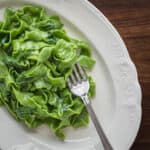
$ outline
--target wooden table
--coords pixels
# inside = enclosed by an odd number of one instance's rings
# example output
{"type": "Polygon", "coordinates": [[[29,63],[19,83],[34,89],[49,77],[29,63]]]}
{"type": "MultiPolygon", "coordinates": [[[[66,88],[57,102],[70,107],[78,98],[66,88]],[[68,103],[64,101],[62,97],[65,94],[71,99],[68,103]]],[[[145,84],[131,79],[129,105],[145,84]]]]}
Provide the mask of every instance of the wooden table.
{"type": "Polygon", "coordinates": [[[104,13],[104,14],[111,22],[117,29],[123,38],[129,51],[129,53],[136,66],[138,72],[140,83],[142,88],[143,96],[142,102],[143,112],[143,117],[141,127],[139,133],[133,146],[130,150],[150,150],[150,0],[90,0],[98,9],[104,13]]]}

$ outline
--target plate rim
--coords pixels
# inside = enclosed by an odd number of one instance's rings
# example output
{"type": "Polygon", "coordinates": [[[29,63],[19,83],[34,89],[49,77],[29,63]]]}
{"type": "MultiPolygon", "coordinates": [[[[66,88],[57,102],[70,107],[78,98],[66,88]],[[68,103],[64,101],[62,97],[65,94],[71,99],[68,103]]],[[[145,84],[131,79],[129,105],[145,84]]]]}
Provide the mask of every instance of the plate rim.
{"type": "MultiPolygon", "coordinates": [[[[138,77],[138,75],[136,67],[133,61],[130,56],[129,52],[124,41],[121,36],[119,32],[116,28],[109,20],[104,14],[104,13],[88,0],[83,0],[87,5],[88,6],[94,11],[95,15],[99,16],[98,17],[103,19],[103,22],[105,22],[106,26],[112,30],[114,35],[115,35],[120,39],[120,43],[124,49],[123,49],[127,57],[129,65],[129,67],[132,67],[134,71],[135,81],[133,82],[137,83],[138,93],[139,91],[138,96],[139,101],[140,99],[139,105],[139,109],[140,107],[139,111],[140,117],[138,118],[139,120],[138,128],[134,136],[133,140],[128,143],[126,147],[127,147],[128,150],[132,145],[138,134],[140,127],[142,119],[142,91],[138,77]]],[[[81,0],[79,0],[81,1],[83,1],[81,0]]]]}

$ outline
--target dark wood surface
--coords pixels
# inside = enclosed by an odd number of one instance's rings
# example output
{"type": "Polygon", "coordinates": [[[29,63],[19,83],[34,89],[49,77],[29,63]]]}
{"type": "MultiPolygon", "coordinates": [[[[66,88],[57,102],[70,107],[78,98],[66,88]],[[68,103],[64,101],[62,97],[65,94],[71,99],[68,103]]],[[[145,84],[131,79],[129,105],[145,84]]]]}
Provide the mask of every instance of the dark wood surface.
{"type": "Polygon", "coordinates": [[[150,150],[150,0],[90,0],[98,9],[104,13],[104,14],[111,22],[116,28],[119,32],[123,38],[129,51],[129,53],[136,66],[138,72],[139,78],[143,93],[142,104],[143,111],[142,122],[139,133],[134,144],[131,149],[132,150],[150,150]]]}

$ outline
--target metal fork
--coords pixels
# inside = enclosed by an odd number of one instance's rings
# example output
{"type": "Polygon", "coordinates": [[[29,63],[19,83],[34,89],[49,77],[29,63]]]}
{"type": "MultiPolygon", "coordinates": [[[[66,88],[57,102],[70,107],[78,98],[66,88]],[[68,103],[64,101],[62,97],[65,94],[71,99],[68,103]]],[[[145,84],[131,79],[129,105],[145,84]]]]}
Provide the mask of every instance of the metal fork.
{"type": "Polygon", "coordinates": [[[81,98],[83,101],[90,116],[92,121],[93,121],[94,124],[98,134],[100,138],[102,143],[105,150],[113,150],[113,149],[108,139],[105,134],[99,121],[98,120],[96,115],[92,107],[88,98],[87,94],[89,90],[89,82],[87,78],[86,72],[85,71],[79,64],[75,64],[75,66],[72,73],[69,77],[67,81],[68,85],[69,88],[74,95],[81,97],[81,98]]]}

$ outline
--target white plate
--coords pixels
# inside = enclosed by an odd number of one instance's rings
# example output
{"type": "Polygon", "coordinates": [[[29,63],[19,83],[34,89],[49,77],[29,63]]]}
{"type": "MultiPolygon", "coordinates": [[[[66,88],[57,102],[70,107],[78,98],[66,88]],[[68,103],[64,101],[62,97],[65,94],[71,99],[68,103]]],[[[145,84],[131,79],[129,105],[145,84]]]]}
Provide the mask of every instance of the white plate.
{"type": "MultiPolygon", "coordinates": [[[[137,79],[137,75],[135,67],[130,59],[128,52],[122,40],[117,32],[107,19],[92,5],[86,0],[20,0],[0,0],[0,17],[2,17],[2,13],[6,7],[20,7],[26,4],[36,4],[47,8],[48,12],[51,14],[59,15],[64,23],[66,28],[70,35],[87,41],[90,43],[93,50],[93,55],[97,61],[97,63],[92,73],[97,85],[97,92],[95,100],[93,100],[93,106],[105,131],[115,150],[128,150],[135,138],[141,121],[141,90],[137,79]]],[[[100,150],[102,149],[92,123],[86,128],[76,130],[70,129],[66,129],[66,140],[63,142],[59,141],[51,132],[47,127],[43,126],[35,130],[29,130],[21,124],[15,121],[4,108],[0,108],[0,147],[4,150],[100,150]]]]}

